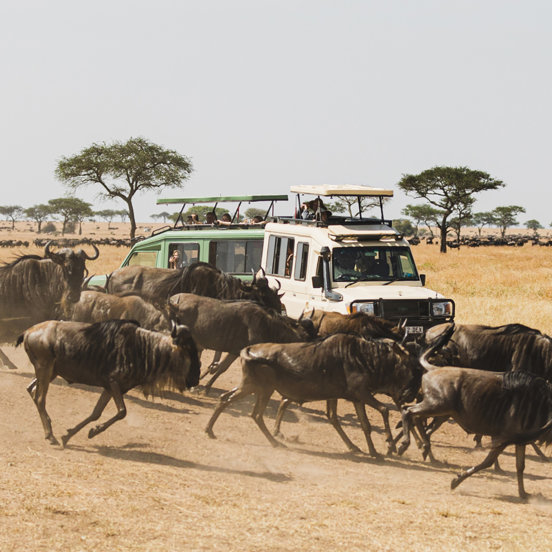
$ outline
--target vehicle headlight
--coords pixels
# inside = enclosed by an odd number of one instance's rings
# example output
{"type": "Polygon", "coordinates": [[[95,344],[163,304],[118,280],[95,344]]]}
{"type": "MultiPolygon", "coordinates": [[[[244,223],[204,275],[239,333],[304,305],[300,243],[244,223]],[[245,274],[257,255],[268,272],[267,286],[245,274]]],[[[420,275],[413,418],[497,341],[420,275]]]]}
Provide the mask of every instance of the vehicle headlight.
{"type": "Polygon", "coordinates": [[[449,316],[453,315],[453,306],[451,301],[442,301],[438,302],[432,302],[432,315],[440,317],[449,316]]]}
{"type": "Polygon", "coordinates": [[[349,310],[350,314],[356,313],[357,312],[361,312],[370,315],[375,315],[375,307],[374,303],[370,302],[359,302],[357,303],[353,303],[349,306],[349,310]]]}

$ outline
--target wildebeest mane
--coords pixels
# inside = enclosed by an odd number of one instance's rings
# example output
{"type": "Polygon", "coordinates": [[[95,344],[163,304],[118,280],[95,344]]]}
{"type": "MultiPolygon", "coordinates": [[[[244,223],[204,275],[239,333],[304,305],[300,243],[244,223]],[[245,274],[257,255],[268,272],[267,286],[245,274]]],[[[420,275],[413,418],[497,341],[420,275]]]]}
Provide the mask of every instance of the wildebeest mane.
{"type": "MultiPolygon", "coordinates": [[[[144,381],[140,387],[145,396],[158,395],[164,390],[174,388],[171,371],[174,367],[167,349],[158,347],[157,333],[141,328],[137,321],[124,319],[93,323],[82,330],[85,344],[81,355],[92,364],[112,363],[119,366],[134,367],[128,373],[129,381],[144,381]]],[[[121,388],[124,394],[128,389],[121,388]]]]}
{"type": "Polygon", "coordinates": [[[7,268],[14,266],[22,261],[30,259],[38,260],[42,260],[45,258],[35,254],[25,254],[18,256],[18,257],[11,261],[3,261],[1,266],[0,264],[0,271],[7,268]]]}
{"type": "Polygon", "coordinates": [[[497,335],[510,335],[525,334],[529,334],[544,335],[537,329],[531,328],[522,324],[517,323],[513,323],[496,327],[494,330],[497,335]]]}

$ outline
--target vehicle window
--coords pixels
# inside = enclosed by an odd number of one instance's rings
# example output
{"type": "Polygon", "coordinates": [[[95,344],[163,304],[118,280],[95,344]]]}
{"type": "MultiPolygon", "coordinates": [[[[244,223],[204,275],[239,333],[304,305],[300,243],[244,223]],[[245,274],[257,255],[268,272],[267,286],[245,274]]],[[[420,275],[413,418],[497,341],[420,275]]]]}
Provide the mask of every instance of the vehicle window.
{"type": "Polygon", "coordinates": [[[294,274],[294,279],[304,281],[306,277],[307,265],[308,258],[309,244],[305,242],[299,242],[297,245],[296,260],[294,274]]]}
{"type": "Polygon", "coordinates": [[[184,243],[180,242],[178,243],[170,243],[168,250],[168,258],[166,266],[169,268],[182,268],[191,264],[199,262],[199,243],[184,243]],[[174,255],[175,251],[179,251],[177,255],[174,255]]]}
{"type": "Polygon", "coordinates": [[[210,245],[209,254],[210,263],[225,272],[232,273],[243,274],[250,273],[252,269],[257,270],[260,268],[263,243],[262,239],[254,240],[229,240],[211,241],[210,245]]]}
{"type": "Polygon", "coordinates": [[[409,248],[403,247],[369,246],[371,247],[344,247],[334,248],[332,253],[333,269],[333,279],[338,282],[365,281],[414,280],[418,279],[417,272],[409,248]]]}
{"type": "Polygon", "coordinates": [[[157,263],[157,259],[158,251],[137,251],[132,254],[126,266],[136,266],[155,267],[157,263]]]}
{"type": "Polygon", "coordinates": [[[269,241],[269,245],[267,261],[268,269],[269,274],[287,277],[290,277],[293,264],[295,239],[293,238],[274,236],[270,236],[269,241]]]}

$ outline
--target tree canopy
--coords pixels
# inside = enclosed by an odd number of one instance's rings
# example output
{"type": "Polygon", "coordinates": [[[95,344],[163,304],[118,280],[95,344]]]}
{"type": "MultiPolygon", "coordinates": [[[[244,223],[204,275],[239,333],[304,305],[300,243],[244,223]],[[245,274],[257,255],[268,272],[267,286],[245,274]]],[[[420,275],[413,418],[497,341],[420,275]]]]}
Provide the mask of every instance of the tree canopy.
{"type": "Polygon", "coordinates": [[[521,213],[525,213],[525,209],[523,207],[515,205],[508,206],[502,206],[495,208],[492,212],[494,224],[500,228],[501,236],[503,239],[508,227],[518,224],[516,217],[521,213]]]}
{"type": "Polygon", "coordinates": [[[63,222],[62,231],[62,235],[65,233],[68,222],[79,222],[79,234],[82,234],[82,221],[87,217],[91,217],[94,213],[90,204],[78,198],[72,197],[60,198],[52,199],[48,201],[52,213],[59,215],[63,222]]]}
{"type": "Polygon", "coordinates": [[[130,238],[134,239],[136,231],[136,223],[133,202],[134,196],[139,192],[146,190],[159,190],[169,187],[179,187],[192,171],[192,164],[189,159],[173,150],[166,149],[143,138],[130,138],[127,142],[101,143],[95,143],[74,156],[61,158],[55,171],[58,179],[64,183],[72,190],[76,190],[83,186],[94,184],[99,186],[99,196],[105,199],[119,198],[126,203],[130,226],[130,238]]]}
{"type": "Polygon", "coordinates": [[[15,222],[20,215],[23,214],[23,210],[21,206],[17,205],[13,205],[9,206],[0,206],[0,216],[5,216],[9,218],[12,222],[12,230],[16,229],[15,228],[15,222]]]}
{"type": "Polygon", "coordinates": [[[40,233],[41,232],[42,224],[48,216],[52,214],[52,208],[50,205],[42,204],[37,204],[37,205],[27,208],[24,211],[26,217],[36,222],[37,224],[37,232],[40,233]]]}
{"type": "Polygon", "coordinates": [[[446,252],[446,240],[447,232],[450,227],[449,219],[455,212],[458,218],[467,218],[475,201],[474,195],[483,191],[496,189],[505,185],[502,181],[491,178],[488,173],[472,170],[466,167],[453,167],[437,166],[415,175],[405,174],[397,185],[407,194],[425,200],[440,211],[440,219],[436,222],[441,234],[440,245],[441,252],[446,252]]]}

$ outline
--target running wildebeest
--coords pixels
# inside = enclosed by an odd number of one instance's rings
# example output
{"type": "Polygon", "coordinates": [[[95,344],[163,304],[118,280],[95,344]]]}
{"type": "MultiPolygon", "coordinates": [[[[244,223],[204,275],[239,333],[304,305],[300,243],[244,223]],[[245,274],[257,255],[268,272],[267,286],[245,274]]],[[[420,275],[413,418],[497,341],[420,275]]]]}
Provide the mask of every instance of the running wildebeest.
{"type": "Polygon", "coordinates": [[[316,337],[312,323],[309,319],[297,320],[272,311],[268,311],[257,303],[241,300],[236,301],[215,299],[190,293],[179,293],[171,297],[169,303],[172,317],[179,322],[188,326],[199,349],[209,349],[229,353],[217,367],[205,388],[209,390],[217,378],[228,369],[244,347],[257,343],[270,341],[277,343],[307,341],[316,337]]]}
{"type": "MultiPolygon", "coordinates": [[[[90,256],[82,249],[75,250],[64,248],[55,251],[51,250],[51,242],[47,242],[43,258],[37,255],[24,255],[5,265],[0,267],[0,343],[12,342],[27,328],[39,322],[60,317],[66,304],[75,302],[79,300],[83,280],[86,272],[85,260],[95,260],[99,255],[99,250],[94,245],[95,255],[90,256]]],[[[0,350],[0,358],[14,369],[15,367],[0,350]]]]}
{"type": "MultiPolygon", "coordinates": [[[[452,417],[466,432],[486,435],[492,437],[491,450],[483,462],[459,474],[451,483],[452,490],[468,477],[492,465],[508,445],[515,445],[518,492],[521,498],[527,497],[523,481],[523,473],[525,465],[525,446],[538,439],[547,444],[552,442],[552,385],[541,377],[519,371],[499,372],[449,366],[440,367],[432,364],[428,359],[442,343],[448,339],[455,327],[452,325],[430,346],[425,349],[420,358],[420,363],[427,371],[422,378],[423,401],[402,410],[402,420],[404,435],[398,453],[402,454],[409,445],[409,436],[412,423],[418,424],[429,417],[438,416],[452,417]]],[[[424,459],[430,450],[430,442],[421,430],[424,449],[424,459]]]]}
{"type": "MultiPolygon", "coordinates": [[[[445,365],[479,369],[491,371],[518,371],[529,372],[552,382],[552,338],[536,329],[531,328],[521,324],[508,324],[496,327],[481,325],[456,325],[448,342],[435,352],[433,358],[433,363],[437,365],[445,365]]],[[[433,433],[441,424],[445,420],[441,418],[434,421],[430,426],[429,434],[433,433]]],[[[426,335],[430,339],[433,334],[441,331],[440,325],[428,330],[426,335]]],[[[542,457],[546,458],[540,450],[535,447],[535,451],[542,457]]],[[[480,436],[476,434],[475,441],[480,446],[480,436]]]]}
{"type": "MultiPolygon", "coordinates": [[[[301,313],[313,322],[314,328],[320,337],[324,337],[339,333],[355,334],[367,339],[387,338],[398,342],[403,340],[405,331],[390,321],[363,313],[355,313],[350,315],[313,309],[309,314],[301,313]]],[[[283,398],[279,406],[275,422],[274,435],[280,434],[281,423],[285,412],[292,401],[287,398],[283,398]]],[[[370,405],[380,413],[384,421],[388,418],[389,408],[373,396],[370,405]]],[[[327,403],[326,414],[329,420],[334,420],[337,416],[337,399],[329,399],[327,403]]],[[[350,451],[359,451],[358,447],[346,439],[350,451]]],[[[394,441],[390,441],[388,454],[396,450],[394,441]]]]}
{"type": "Polygon", "coordinates": [[[280,297],[277,290],[270,287],[265,277],[254,276],[253,280],[249,283],[226,273],[207,263],[199,262],[180,269],[170,269],[136,266],[123,267],[116,270],[111,274],[107,284],[107,291],[111,293],[118,293],[128,291],[133,291],[158,300],[168,300],[169,297],[178,293],[192,293],[203,296],[221,299],[240,299],[251,300],[275,311],[280,312],[282,308],[280,297]]]}
{"type": "MultiPolygon", "coordinates": [[[[374,393],[386,393],[399,405],[412,401],[418,392],[422,371],[417,357],[409,353],[400,344],[387,339],[367,340],[357,336],[342,334],[337,334],[321,340],[307,343],[287,343],[283,344],[263,343],[247,347],[241,351],[242,367],[242,379],[240,385],[220,397],[220,402],[207,425],[206,431],[210,437],[214,437],[213,426],[222,411],[229,405],[243,397],[253,393],[257,397],[252,416],[260,429],[273,446],[281,445],[269,432],[264,422],[263,413],[274,390],[297,403],[342,398],[353,402],[365,435],[370,454],[379,457],[370,436],[370,426],[364,408],[364,404],[372,405],[374,393]]],[[[332,424],[342,438],[344,434],[336,417],[332,424]]],[[[392,441],[388,418],[385,422],[388,442],[392,441]]]]}
{"type": "Polygon", "coordinates": [[[70,305],[66,312],[67,318],[73,321],[91,323],[105,321],[112,319],[125,319],[136,320],[141,327],[160,332],[167,332],[171,330],[171,320],[167,312],[134,293],[112,294],[91,290],[81,292],[81,296],[78,302],[70,305]]]}
{"type": "Polygon", "coordinates": [[[199,383],[199,363],[196,346],[186,326],[174,326],[171,335],[164,334],[140,328],[135,321],[121,320],[112,320],[93,324],[59,321],[48,321],[35,325],[18,338],[17,345],[23,342],[28,356],[35,369],[36,377],[27,388],[37,407],[45,433],[45,438],[53,444],[57,444],[45,406],[49,383],[59,375],[69,382],[101,387],[103,391],[91,415],[69,430],[62,438],[63,447],[72,436],[92,421],[98,420],[111,398],[115,402],[117,409],[115,416],[90,430],[88,436],[90,439],[127,415],[123,397],[125,393],[136,386],[141,387],[145,395],[155,394],[164,388],[173,387],[181,392],[199,383]]]}

